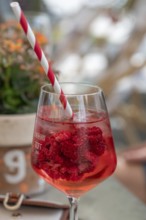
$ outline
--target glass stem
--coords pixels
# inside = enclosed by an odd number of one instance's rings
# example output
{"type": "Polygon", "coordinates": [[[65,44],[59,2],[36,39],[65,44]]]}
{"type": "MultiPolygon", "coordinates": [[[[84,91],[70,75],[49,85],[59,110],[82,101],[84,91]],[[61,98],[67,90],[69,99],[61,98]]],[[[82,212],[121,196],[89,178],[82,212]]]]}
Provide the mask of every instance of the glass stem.
{"type": "Polygon", "coordinates": [[[78,220],[78,203],[79,199],[77,198],[72,197],[68,197],[68,198],[70,205],[70,216],[69,220],[78,220]]]}

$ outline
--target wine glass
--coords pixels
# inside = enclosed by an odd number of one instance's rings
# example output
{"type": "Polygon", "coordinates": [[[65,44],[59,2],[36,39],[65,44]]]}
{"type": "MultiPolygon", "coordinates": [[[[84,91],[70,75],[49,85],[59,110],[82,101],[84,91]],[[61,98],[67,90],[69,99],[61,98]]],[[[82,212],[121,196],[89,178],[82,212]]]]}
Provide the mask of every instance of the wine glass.
{"type": "Polygon", "coordinates": [[[52,91],[51,85],[49,84],[42,86],[39,101],[35,124],[32,148],[31,159],[33,169],[46,181],[54,187],[65,193],[69,200],[70,204],[70,220],[78,220],[77,208],[78,206],[78,201],[82,194],[83,194],[95,187],[102,181],[109,177],[114,172],[116,165],[116,157],[110,124],[104,97],[103,92],[99,87],[80,83],[61,83],[61,87],[63,90],[67,99],[68,100],[73,112],[73,118],[68,117],[59,99],[59,95],[52,91]]]}

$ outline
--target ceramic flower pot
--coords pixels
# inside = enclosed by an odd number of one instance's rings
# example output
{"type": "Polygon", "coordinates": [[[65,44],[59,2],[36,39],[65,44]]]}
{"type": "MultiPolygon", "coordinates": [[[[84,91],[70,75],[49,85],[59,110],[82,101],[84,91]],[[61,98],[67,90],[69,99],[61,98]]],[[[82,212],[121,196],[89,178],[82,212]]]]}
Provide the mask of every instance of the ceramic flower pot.
{"type": "Polygon", "coordinates": [[[0,171],[1,175],[0,176],[0,194],[4,194],[8,192],[18,193],[31,194],[41,192],[45,189],[45,185],[44,181],[37,176],[31,167],[30,158],[30,154],[32,138],[35,118],[35,114],[27,114],[23,115],[1,115],[0,118],[0,171]]]}

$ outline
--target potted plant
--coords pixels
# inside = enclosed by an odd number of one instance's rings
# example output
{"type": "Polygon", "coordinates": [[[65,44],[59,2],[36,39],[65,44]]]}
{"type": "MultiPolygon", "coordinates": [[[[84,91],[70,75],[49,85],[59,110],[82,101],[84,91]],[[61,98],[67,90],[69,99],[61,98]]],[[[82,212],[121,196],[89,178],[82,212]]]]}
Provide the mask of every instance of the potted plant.
{"type": "MultiPolygon", "coordinates": [[[[36,182],[36,179],[32,180],[32,173],[28,174],[25,170],[29,170],[29,155],[32,137],[36,109],[40,88],[41,85],[48,81],[33,51],[30,47],[29,43],[19,25],[14,21],[8,21],[0,24],[0,95],[0,146],[1,162],[3,166],[1,166],[1,171],[4,175],[1,175],[0,185],[1,193],[5,193],[9,189],[13,192],[19,191],[28,193],[31,190],[35,191],[33,183],[36,182]],[[31,182],[32,186],[30,190],[29,182],[31,182]]],[[[48,39],[41,33],[35,31],[35,35],[39,43],[45,52],[47,57],[48,56],[46,48],[48,45],[48,39]]],[[[42,183],[38,182],[38,186],[42,183]]]]}

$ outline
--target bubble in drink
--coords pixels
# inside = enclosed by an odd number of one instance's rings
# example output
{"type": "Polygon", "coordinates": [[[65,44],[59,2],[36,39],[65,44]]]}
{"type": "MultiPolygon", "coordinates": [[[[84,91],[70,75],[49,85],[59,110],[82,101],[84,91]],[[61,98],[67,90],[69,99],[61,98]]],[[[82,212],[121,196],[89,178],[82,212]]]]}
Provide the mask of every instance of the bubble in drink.
{"type": "Polygon", "coordinates": [[[32,153],[32,165],[38,174],[42,176],[45,180],[67,194],[69,194],[77,197],[94,187],[113,173],[116,165],[116,161],[115,154],[113,154],[114,146],[112,137],[111,130],[108,118],[105,112],[101,111],[99,113],[89,110],[86,114],[86,120],[79,121],[78,112],[74,111],[74,119],[72,120],[68,119],[64,121],[65,120],[57,120],[57,118],[50,119],[48,109],[42,110],[43,114],[38,114],[37,116],[35,129],[34,133],[32,153]],[[36,133],[45,138],[39,138],[35,135],[36,133]],[[40,145],[39,150],[37,147],[39,142],[40,145]]]}

